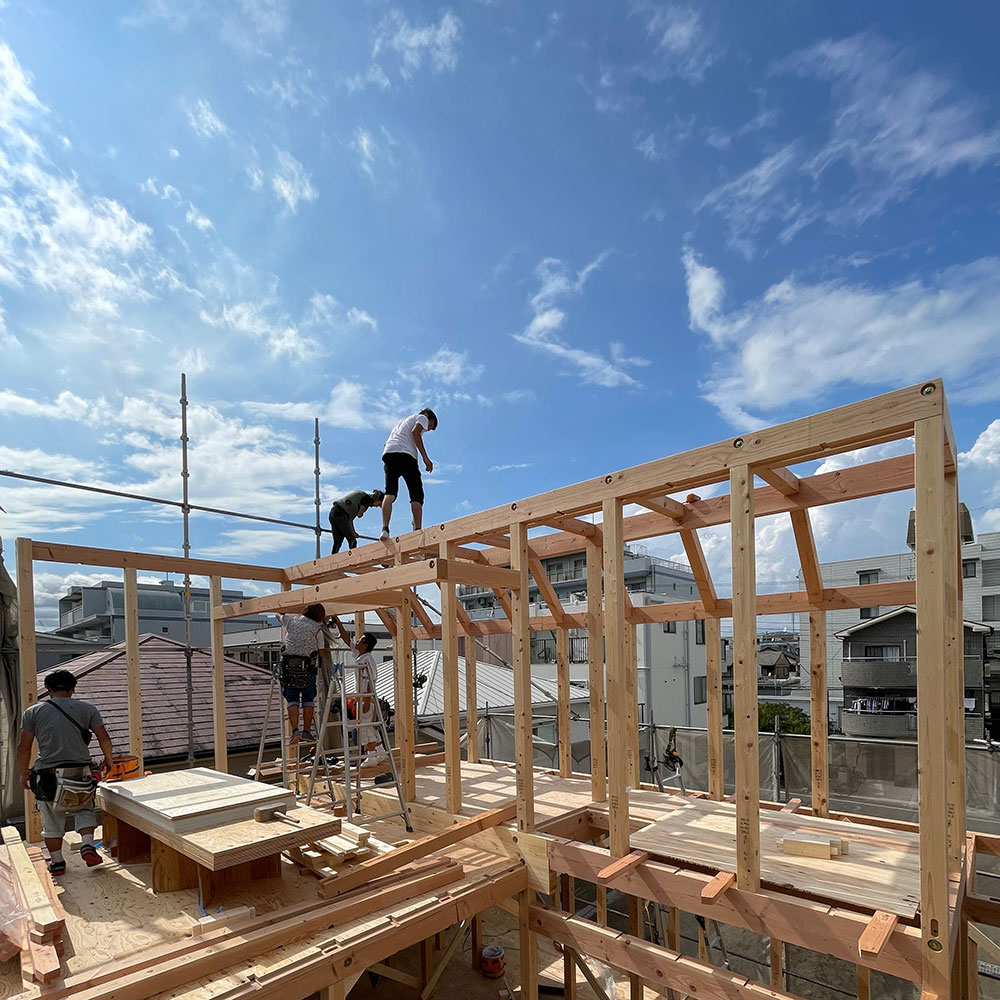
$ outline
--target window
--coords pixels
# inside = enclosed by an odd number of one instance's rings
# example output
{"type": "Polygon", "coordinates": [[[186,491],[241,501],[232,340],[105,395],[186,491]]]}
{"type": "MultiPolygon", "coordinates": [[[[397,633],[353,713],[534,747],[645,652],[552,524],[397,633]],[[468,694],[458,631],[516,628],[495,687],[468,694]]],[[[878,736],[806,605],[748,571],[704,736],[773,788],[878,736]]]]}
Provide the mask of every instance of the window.
{"type": "Polygon", "coordinates": [[[165,634],[169,633],[169,627],[167,626],[162,626],[161,628],[161,632],[165,634]]]}
{"type": "Polygon", "coordinates": [[[859,585],[868,585],[877,583],[879,578],[879,570],[869,570],[869,571],[858,572],[858,581],[859,585]]]}
{"type": "Polygon", "coordinates": [[[864,654],[865,658],[876,659],[891,662],[898,662],[900,659],[901,649],[899,645],[884,645],[874,646],[866,645],[864,648],[864,654]]]}
{"type": "Polygon", "coordinates": [[[1000,587],[1000,560],[982,560],[982,585],[985,587],[1000,587]]]}
{"type": "Polygon", "coordinates": [[[677,630],[677,623],[674,621],[666,621],[662,623],[662,629],[663,633],[676,634],[677,630]]]}
{"type": "Polygon", "coordinates": [[[995,621],[1000,619],[1000,595],[984,595],[982,598],[982,617],[984,621],[995,621]]]}
{"type": "Polygon", "coordinates": [[[698,645],[705,645],[705,624],[704,620],[695,620],[695,643],[698,645]]]}
{"type": "Polygon", "coordinates": [[[977,577],[977,560],[964,560],[962,564],[963,574],[963,578],[968,579],[977,577]]]}
{"type": "Polygon", "coordinates": [[[862,620],[875,618],[879,616],[880,610],[878,606],[874,607],[862,608],[860,610],[860,617],[862,620]]]}
{"type": "Polygon", "coordinates": [[[707,703],[707,677],[703,676],[695,676],[693,679],[694,704],[698,705],[707,703]]]}

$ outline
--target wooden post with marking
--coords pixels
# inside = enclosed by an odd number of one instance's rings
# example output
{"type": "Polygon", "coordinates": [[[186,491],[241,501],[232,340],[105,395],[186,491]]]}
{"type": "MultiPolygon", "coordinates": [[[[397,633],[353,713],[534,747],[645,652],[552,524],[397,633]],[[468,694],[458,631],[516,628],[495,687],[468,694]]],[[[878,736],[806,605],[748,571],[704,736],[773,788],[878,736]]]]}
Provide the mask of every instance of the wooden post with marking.
{"type": "Polygon", "coordinates": [[[827,653],[826,611],[812,611],[809,615],[810,645],[811,782],[813,815],[824,817],[829,816],[829,769],[827,653]]]}
{"type": "Polygon", "coordinates": [[[467,758],[470,763],[477,763],[479,759],[478,716],[477,661],[478,654],[475,635],[468,631],[465,642],[466,714],[467,742],[467,758]]]}
{"type": "Polygon", "coordinates": [[[948,742],[947,747],[947,805],[950,873],[957,874],[961,869],[963,848],[966,838],[966,788],[964,684],[964,627],[960,592],[961,568],[959,525],[958,484],[957,474],[944,475],[945,576],[946,653],[945,668],[949,684],[947,707],[948,742]]]}
{"type": "Polygon", "coordinates": [[[128,709],[129,752],[138,757],[140,775],[144,771],[142,718],[141,679],[137,582],[137,572],[135,568],[127,567],[123,571],[128,709]]]}
{"type": "MultiPolygon", "coordinates": [[[[458,664],[458,627],[456,585],[451,582],[444,582],[440,584],[441,600],[442,656],[446,808],[452,814],[460,813],[462,800],[461,773],[460,722],[458,664]]],[[[439,549],[440,560],[449,560],[451,546],[446,542],[441,542],[439,549]]]]}
{"type": "MultiPolygon", "coordinates": [[[[15,555],[17,566],[18,632],[21,711],[37,703],[37,671],[35,627],[32,542],[30,538],[17,538],[15,542],[15,555]]],[[[41,817],[35,806],[33,794],[27,788],[24,792],[24,803],[26,823],[26,843],[35,843],[41,841],[41,817]]],[[[31,754],[32,764],[37,754],[37,743],[34,743],[31,754]]],[[[20,731],[20,717],[17,721],[20,731]]]]}
{"type": "Polygon", "coordinates": [[[570,674],[569,633],[567,628],[558,628],[556,632],[557,644],[557,674],[558,706],[557,710],[558,750],[559,772],[561,777],[569,777],[572,772],[572,749],[570,703],[570,674]]]}
{"type": "Polygon", "coordinates": [[[624,629],[625,633],[625,661],[627,688],[627,724],[630,744],[629,753],[629,785],[638,788],[640,781],[640,737],[638,719],[638,673],[636,625],[629,621],[627,615],[631,603],[626,592],[624,629]]]}
{"type": "MultiPolygon", "coordinates": [[[[513,523],[510,528],[510,550],[511,568],[519,573],[518,587],[511,591],[511,621],[513,652],[515,706],[515,765],[518,829],[530,833],[534,828],[534,798],[532,732],[532,711],[530,673],[529,592],[529,554],[526,526],[522,523],[513,523]]],[[[535,985],[537,996],[537,979],[535,985]]]]}
{"type": "Polygon", "coordinates": [[[591,772],[591,794],[593,802],[604,802],[607,798],[607,765],[605,734],[605,672],[604,668],[602,583],[603,567],[601,546],[588,539],[586,545],[587,608],[586,617],[588,637],[590,742],[591,772]]]}
{"type": "Polygon", "coordinates": [[[414,731],[412,618],[413,594],[408,589],[403,591],[403,602],[397,614],[397,625],[395,641],[395,661],[398,690],[395,719],[396,733],[396,742],[400,749],[400,781],[404,802],[416,801],[414,753],[415,735],[414,731]]]}
{"type": "Polygon", "coordinates": [[[730,478],[731,486],[734,666],[734,702],[737,828],[737,885],[743,891],[758,892],[760,888],[758,713],[756,618],[756,589],[753,476],[748,467],[744,465],[732,468],[730,478]]]}
{"type": "Polygon", "coordinates": [[[724,768],[721,657],[721,633],[720,620],[716,618],[705,619],[707,702],[708,788],[710,798],[720,802],[724,796],[724,768]]]}
{"type": "MultiPolygon", "coordinates": [[[[220,618],[213,618],[211,624],[211,636],[213,711],[214,767],[218,771],[227,772],[228,767],[226,706],[225,701],[225,663],[223,639],[224,620],[220,618]]],[[[222,605],[222,580],[216,576],[211,576],[209,581],[210,585],[210,604],[213,609],[222,605]]]]}

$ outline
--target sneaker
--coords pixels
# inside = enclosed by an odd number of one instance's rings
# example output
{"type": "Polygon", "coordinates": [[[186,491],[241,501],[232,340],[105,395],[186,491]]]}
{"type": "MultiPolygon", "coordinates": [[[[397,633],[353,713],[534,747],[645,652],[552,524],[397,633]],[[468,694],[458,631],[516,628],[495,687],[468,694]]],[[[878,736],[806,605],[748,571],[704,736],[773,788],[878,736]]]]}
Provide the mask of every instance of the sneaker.
{"type": "Polygon", "coordinates": [[[48,871],[52,876],[60,876],[66,873],[66,861],[55,861],[49,860],[47,865],[48,871]]]}
{"type": "Polygon", "coordinates": [[[388,541],[390,537],[390,533],[388,528],[383,528],[380,535],[380,541],[388,541]]]}
{"type": "Polygon", "coordinates": [[[302,737],[302,735],[299,729],[294,729],[292,733],[290,741],[290,746],[298,743],[302,737]]]}
{"type": "Polygon", "coordinates": [[[384,752],[372,751],[361,761],[361,766],[366,767],[375,766],[383,763],[388,759],[386,754],[384,752]]]}
{"type": "Polygon", "coordinates": [[[93,844],[86,844],[81,847],[80,853],[81,859],[83,859],[88,867],[93,867],[103,863],[103,859],[93,844]]]}
{"type": "Polygon", "coordinates": [[[316,738],[314,734],[308,729],[304,729],[301,734],[301,741],[315,742],[316,738]]]}

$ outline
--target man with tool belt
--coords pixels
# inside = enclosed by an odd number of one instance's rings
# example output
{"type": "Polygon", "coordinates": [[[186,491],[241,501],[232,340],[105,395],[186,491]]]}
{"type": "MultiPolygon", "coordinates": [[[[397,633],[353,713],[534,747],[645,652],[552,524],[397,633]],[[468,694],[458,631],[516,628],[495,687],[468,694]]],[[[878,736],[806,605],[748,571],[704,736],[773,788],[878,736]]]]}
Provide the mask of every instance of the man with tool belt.
{"type": "Polygon", "coordinates": [[[286,614],[277,616],[285,628],[285,637],[280,664],[280,682],[286,702],[292,745],[304,740],[311,741],[316,738],[311,731],[317,687],[318,653],[325,620],[325,610],[323,604],[314,604],[305,608],[302,615],[286,614]],[[299,699],[302,703],[303,727],[299,730],[299,699]]]}
{"type": "Polygon", "coordinates": [[[77,681],[69,670],[56,670],[46,676],[45,685],[49,698],[31,706],[23,713],[17,759],[23,787],[32,789],[42,820],[42,835],[49,854],[48,870],[53,875],[61,875],[67,870],[62,848],[67,818],[73,816],[75,828],[82,838],[81,857],[89,868],[101,864],[102,859],[94,844],[94,834],[97,823],[95,804],[96,783],[88,747],[95,734],[105,758],[99,767],[102,774],[107,772],[113,756],[112,743],[97,707],[72,697],[77,681]],[[34,767],[30,766],[31,749],[37,738],[39,751],[34,767]]]}

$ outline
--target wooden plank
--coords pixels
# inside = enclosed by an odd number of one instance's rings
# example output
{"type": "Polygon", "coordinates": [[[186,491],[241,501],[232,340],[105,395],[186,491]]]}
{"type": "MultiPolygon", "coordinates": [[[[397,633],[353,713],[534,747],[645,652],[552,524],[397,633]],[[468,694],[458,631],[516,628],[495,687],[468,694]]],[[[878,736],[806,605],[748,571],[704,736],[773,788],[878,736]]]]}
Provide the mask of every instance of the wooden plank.
{"type": "Polygon", "coordinates": [[[718,599],[699,537],[696,531],[690,530],[684,530],[680,532],[682,543],[694,576],[701,602],[707,613],[712,614],[717,610],[718,599]]]}
{"type": "Polygon", "coordinates": [[[790,515],[805,588],[810,600],[815,603],[821,602],[823,595],[823,586],[819,561],[808,510],[791,510],[790,515]]]}
{"type": "Polygon", "coordinates": [[[414,801],[416,797],[414,758],[414,714],[412,621],[411,616],[415,600],[411,591],[405,588],[403,601],[398,618],[396,645],[399,652],[395,660],[399,694],[395,716],[396,736],[400,751],[399,762],[401,789],[405,803],[414,801]]]}
{"type": "Polygon", "coordinates": [[[569,633],[567,629],[561,628],[556,631],[557,649],[557,719],[559,771],[561,776],[569,777],[573,770],[572,743],[572,725],[570,709],[570,650],[569,633]]]}
{"type": "Polygon", "coordinates": [[[350,870],[320,882],[320,892],[327,897],[334,897],[365,884],[368,880],[392,871],[434,852],[453,845],[473,835],[510,821],[515,818],[517,810],[516,802],[481,813],[474,817],[456,823],[441,833],[429,835],[397,848],[391,853],[364,860],[350,870]]]}
{"type": "Polygon", "coordinates": [[[710,882],[705,885],[701,892],[701,900],[706,903],[712,902],[734,885],[736,881],[736,873],[723,871],[714,876],[710,882]]]}
{"type": "Polygon", "coordinates": [[[515,706],[514,704],[516,796],[518,828],[531,833],[535,826],[532,724],[530,633],[528,623],[529,589],[528,585],[529,553],[526,526],[517,522],[510,529],[510,552],[511,564],[518,574],[518,585],[511,591],[510,617],[512,634],[515,706]]]}
{"type": "Polygon", "coordinates": [[[831,842],[831,838],[815,834],[795,833],[787,833],[778,843],[783,853],[789,855],[829,859],[839,854],[839,847],[834,847],[831,842]]]}
{"type": "MultiPolygon", "coordinates": [[[[626,731],[629,737],[629,745],[627,750],[628,768],[628,782],[631,787],[638,788],[640,784],[640,737],[638,719],[638,666],[636,626],[630,622],[626,614],[624,625],[625,643],[625,674],[627,686],[626,709],[626,731]]],[[[625,596],[626,613],[632,606],[631,598],[626,589],[625,596]]]]}
{"type": "Polygon", "coordinates": [[[665,497],[655,499],[649,498],[635,498],[635,502],[649,510],[677,521],[682,520],[686,512],[685,505],[669,497],[665,497]]]}
{"type": "Polygon", "coordinates": [[[755,609],[756,579],[752,474],[747,466],[738,466],[731,471],[732,525],[734,680],[734,711],[736,759],[737,848],[738,860],[737,873],[739,888],[755,892],[760,886],[758,715],[757,660],[757,629],[755,609]]]}
{"type": "Polygon", "coordinates": [[[783,990],[787,988],[785,971],[786,967],[786,949],[784,943],[772,937],[769,941],[770,965],[770,985],[773,990],[783,990]]]}
{"type": "Polygon", "coordinates": [[[887,942],[898,921],[898,915],[877,910],[859,939],[858,945],[861,956],[879,954],[887,942]]]}
{"type": "Polygon", "coordinates": [[[532,553],[529,545],[529,566],[531,574],[551,615],[555,619],[557,626],[561,626],[565,618],[565,612],[561,602],[540,559],[532,553]]]}
{"type": "Polygon", "coordinates": [[[811,774],[812,807],[814,815],[824,817],[829,815],[829,749],[828,728],[827,644],[826,611],[811,611],[809,615],[810,647],[810,662],[811,774]]]}
{"type": "Polygon", "coordinates": [[[710,799],[721,801],[724,795],[723,711],[722,702],[721,631],[719,619],[711,618],[705,620],[707,709],[708,782],[710,799]]]}
{"type": "Polygon", "coordinates": [[[944,446],[943,420],[939,416],[917,421],[915,428],[915,498],[917,602],[917,658],[924,666],[917,677],[918,757],[918,793],[921,882],[921,926],[924,942],[923,985],[943,1000],[951,997],[951,958],[949,946],[947,799],[947,706],[950,693],[945,677],[946,577],[955,567],[946,566],[944,446]]]}
{"type": "MultiPolygon", "coordinates": [[[[228,767],[225,673],[225,655],[222,619],[213,616],[211,623],[212,689],[214,756],[214,766],[217,771],[226,772],[228,767]]],[[[222,580],[217,576],[212,576],[209,581],[210,587],[210,603],[213,609],[222,607],[222,580]]]]}
{"type": "Polygon", "coordinates": [[[603,511],[605,588],[605,654],[607,675],[608,763],[608,797],[610,824],[610,848],[613,857],[621,857],[629,853],[628,789],[633,766],[632,753],[632,734],[629,729],[629,689],[626,653],[625,617],[626,599],[624,572],[624,543],[622,537],[622,506],[620,500],[605,500],[603,511]]]}
{"type": "Polygon", "coordinates": [[[961,553],[960,549],[958,479],[956,474],[949,474],[944,479],[945,555],[944,561],[945,611],[945,665],[947,693],[946,719],[947,733],[947,807],[949,854],[949,870],[954,875],[961,870],[962,852],[966,839],[966,793],[964,631],[961,595],[961,553]]]}
{"type": "Polygon", "coordinates": [[[285,582],[286,576],[282,568],[199,559],[186,559],[180,556],[175,556],[72,545],[61,543],[35,541],[32,545],[34,559],[38,561],[72,564],[173,573],[189,573],[210,576],[215,575],[225,579],[253,580],[278,583],[285,582]]]}
{"type": "Polygon", "coordinates": [[[64,928],[64,920],[59,917],[15,827],[5,826],[0,831],[3,842],[6,846],[11,870],[16,881],[20,896],[28,917],[32,930],[43,939],[49,940],[64,928]]]}
{"type": "MultiPolygon", "coordinates": [[[[38,691],[36,653],[33,564],[34,544],[30,538],[17,538],[15,542],[15,555],[17,566],[18,627],[18,655],[20,678],[20,702],[22,711],[37,703],[38,691]]],[[[41,841],[41,820],[30,789],[23,792],[27,842],[32,843],[41,841]]],[[[30,761],[33,765],[38,750],[36,741],[32,746],[30,761]]]]}
{"type": "MultiPolygon", "coordinates": [[[[448,812],[461,813],[461,784],[460,709],[458,667],[457,604],[455,584],[451,582],[441,582],[441,593],[443,706],[446,800],[448,812]]],[[[447,543],[441,543],[439,562],[448,560],[449,551],[447,543]]]]}
{"type": "Polygon", "coordinates": [[[856,986],[857,1000],[872,1000],[871,987],[871,969],[859,965],[857,968],[856,986]]]}
{"type": "Polygon", "coordinates": [[[781,808],[780,812],[794,813],[798,811],[802,804],[802,800],[797,797],[793,797],[786,802],[781,808]]]}
{"type": "Polygon", "coordinates": [[[598,872],[597,878],[599,883],[604,883],[622,873],[630,870],[642,864],[649,859],[650,855],[644,851],[633,851],[625,856],[615,860],[598,872]]]}
{"type": "MultiPolygon", "coordinates": [[[[576,1000],[577,992],[575,953],[571,949],[565,946],[563,956],[563,995],[566,1000],[576,1000]]],[[[559,880],[560,884],[560,903],[562,910],[571,914],[575,912],[575,879],[569,875],[562,875],[559,880]]]]}
{"type": "Polygon", "coordinates": [[[797,495],[801,488],[801,482],[798,476],[787,469],[779,466],[774,468],[762,467],[753,468],[754,474],[763,480],[769,485],[784,495],[789,497],[797,495]]]}
{"type": "Polygon", "coordinates": [[[467,563],[453,557],[448,557],[438,561],[438,581],[448,581],[456,584],[477,585],[506,589],[512,589],[519,585],[519,578],[515,570],[479,563],[467,563]]]}
{"type": "Polygon", "coordinates": [[[589,541],[586,545],[586,576],[587,606],[585,618],[588,640],[588,655],[591,795],[593,802],[604,802],[607,797],[607,764],[605,738],[605,688],[602,586],[602,546],[589,541]]]}
{"type": "Polygon", "coordinates": [[[138,757],[140,775],[144,769],[143,756],[142,711],[137,584],[137,574],[134,567],[126,567],[123,572],[127,682],[128,708],[129,752],[138,757]]]}
{"type": "Polygon", "coordinates": [[[577,536],[591,539],[599,543],[601,536],[601,530],[599,526],[590,522],[571,517],[558,517],[554,516],[547,519],[546,524],[577,536]]]}
{"type": "Polygon", "coordinates": [[[471,763],[477,763],[479,759],[478,704],[477,668],[478,656],[476,636],[467,634],[465,645],[465,655],[466,713],[467,747],[467,760],[471,763]]]}

